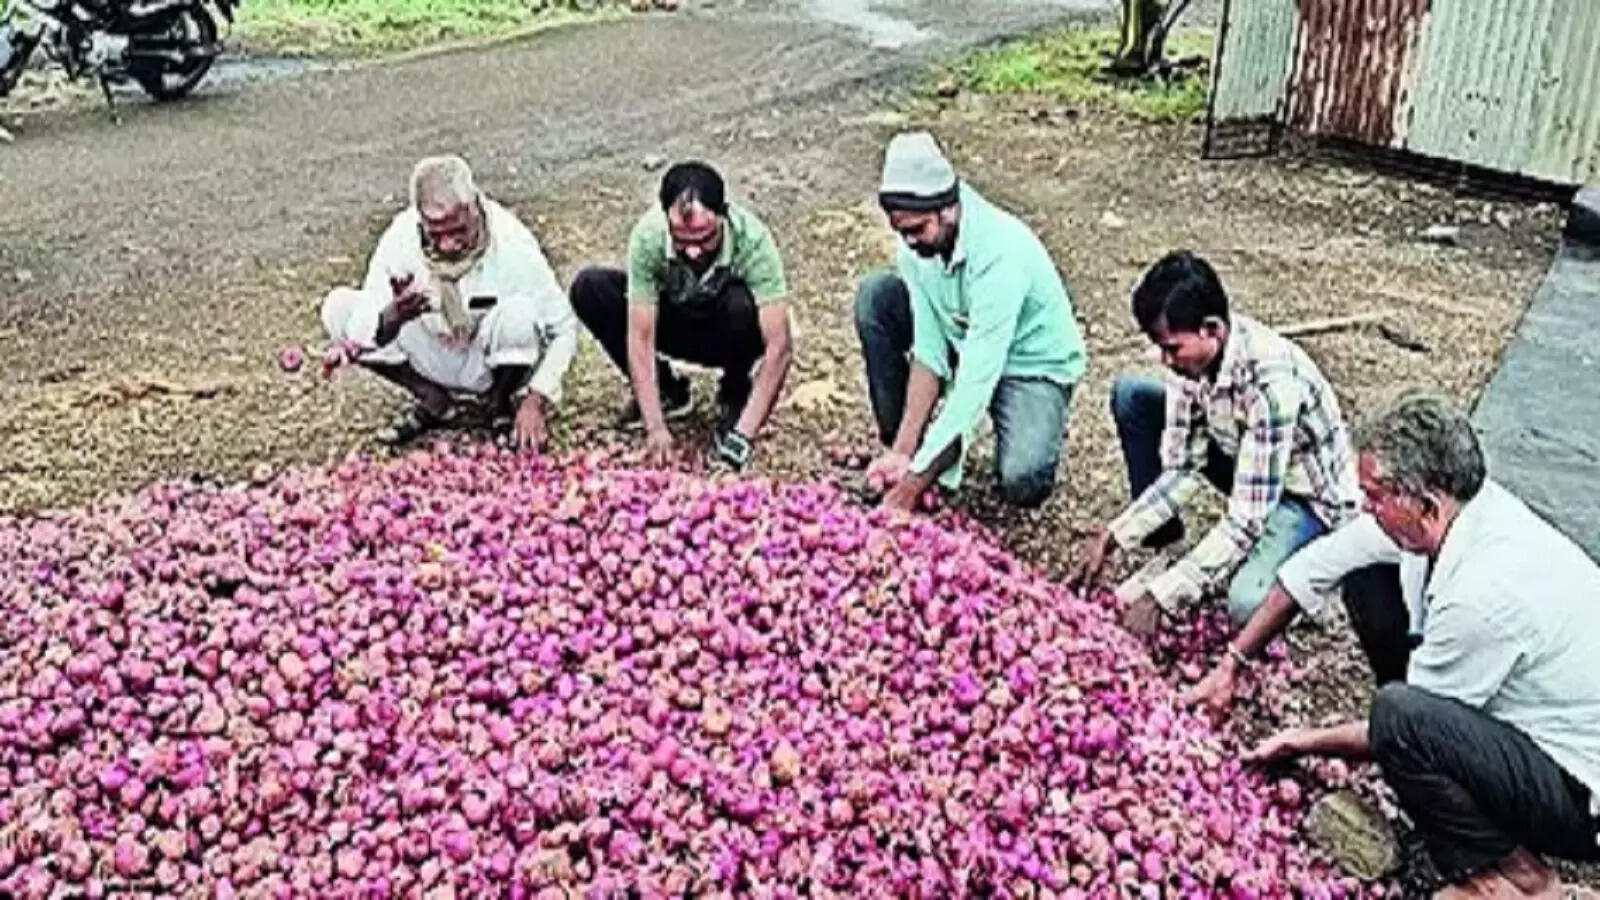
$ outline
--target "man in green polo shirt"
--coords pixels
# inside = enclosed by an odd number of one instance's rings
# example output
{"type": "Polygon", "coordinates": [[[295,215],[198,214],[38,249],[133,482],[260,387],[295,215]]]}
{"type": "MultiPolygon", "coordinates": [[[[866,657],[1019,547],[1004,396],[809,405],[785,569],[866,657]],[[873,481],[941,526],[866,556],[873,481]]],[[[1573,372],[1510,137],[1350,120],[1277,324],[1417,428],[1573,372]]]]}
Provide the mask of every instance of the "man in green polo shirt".
{"type": "Polygon", "coordinates": [[[672,457],[673,441],[666,423],[691,413],[693,402],[688,380],[675,372],[663,356],[722,370],[717,396],[719,409],[713,456],[740,470],[752,460],[753,443],[774,405],[791,363],[792,341],[783,264],[769,230],[749,211],[726,200],[724,181],[715,170],[701,162],[682,162],[666,171],[659,193],[660,208],[647,212],[633,228],[628,247],[628,271],[592,267],[579,273],[570,290],[575,313],[631,382],[634,397],[623,413],[624,425],[644,427],[650,462],[662,466],[672,457]]]}
{"type": "Polygon", "coordinates": [[[1066,287],[1042,243],[1023,222],[994,206],[958,177],[932,136],[923,131],[896,135],[887,148],[879,200],[901,240],[895,272],[872,275],[861,284],[856,303],[856,323],[866,365],[871,403],[886,451],[869,468],[869,481],[886,487],[886,506],[908,510],[936,480],[951,488],[959,486],[965,453],[986,409],[994,421],[997,442],[996,467],[1002,497],[1013,506],[1039,507],[1054,489],[1072,389],[1086,369],[1087,354],[1066,287]]]}

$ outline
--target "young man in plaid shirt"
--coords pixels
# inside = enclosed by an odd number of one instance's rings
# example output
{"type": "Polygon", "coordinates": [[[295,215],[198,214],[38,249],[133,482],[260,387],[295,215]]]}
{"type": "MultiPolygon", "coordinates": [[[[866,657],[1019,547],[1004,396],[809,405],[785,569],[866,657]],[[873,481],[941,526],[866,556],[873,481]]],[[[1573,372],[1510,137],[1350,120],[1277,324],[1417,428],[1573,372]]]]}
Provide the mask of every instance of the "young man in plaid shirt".
{"type": "Polygon", "coordinates": [[[1127,627],[1142,634],[1156,630],[1162,616],[1225,590],[1230,613],[1236,623],[1246,622],[1270,590],[1280,565],[1308,542],[1357,514],[1360,495],[1349,434],[1332,388],[1304,350],[1256,321],[1229,312],[1227,296],[1212,266],[1189,252],[1176,252],[1155,263],[1133,293],[1133,314],[1171,372],[1165,381],[1123,375],[1113,385],[1112,408],[1128,470],[1133,503],[1089,542],[1077,579],[1081,586],[1095,585],[1115,549],[1164,548],[1147,567],[1117,589],[1127,627]],[[1187,555],[1173,563],[1164,549],[1184,537],[1180,509],[1205,480],[1228,496],[1224,516],[1187,555]]]}

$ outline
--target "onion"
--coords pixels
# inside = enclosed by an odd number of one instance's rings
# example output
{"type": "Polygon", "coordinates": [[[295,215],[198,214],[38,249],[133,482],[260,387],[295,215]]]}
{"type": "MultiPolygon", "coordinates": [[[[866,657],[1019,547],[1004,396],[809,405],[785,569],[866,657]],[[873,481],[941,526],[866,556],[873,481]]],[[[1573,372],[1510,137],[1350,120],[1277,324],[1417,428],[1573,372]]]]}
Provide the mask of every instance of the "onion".
{"type": "MultiPolygon", "coordinates": [[[[955,512],[910,522],[855,507],[839,490],[621,469],[607,450],[554,460],[444,444],[387,462],[352,458],[329,470],[268,471],[236,488],[160,483],[122,501],[36,520],[0,519],[0,589],[16,686],[0,698],[0,821],[22,823],[0,846],[0,895],[161,893],[233,896],[510,897],[724,894],[879,896],[1287,896],[1330,881],[1328,864],[1294,832],[1310,792],[1369,773],[1318,767],[1309,779],[1268,780],[1235,764],[1237,738],[1180,706],[1172,682],[1215,650],[1220,626],[1201,617],[1146,645],[1120,630],[1106,597],[1078,597],[1036,577],[955,512]]],[[[1281,656],[1251,672],[1264,703],[1289,689],[1281,656]]]]}

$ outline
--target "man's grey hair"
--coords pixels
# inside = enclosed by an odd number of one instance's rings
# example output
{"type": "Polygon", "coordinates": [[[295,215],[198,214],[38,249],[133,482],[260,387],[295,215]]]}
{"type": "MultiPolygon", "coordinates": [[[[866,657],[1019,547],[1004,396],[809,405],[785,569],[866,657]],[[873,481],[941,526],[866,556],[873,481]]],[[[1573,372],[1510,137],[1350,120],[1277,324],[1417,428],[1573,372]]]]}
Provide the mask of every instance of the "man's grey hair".
{"type": "Polygon", "coordinates": [[[1486,477],[1486,466],[1481,446],[1468,418],[1454,403],[1440,396],[1426,393],[1407,393],[1358,429],[1356,442],[1359,449],[1376,457],[1379,480],[1391,488],[1413,496],[1435,491],[1441,492],[1464,504],[1479,492],[1486,477]]]}
{"type": "Polygon", "coordinates": [[[469,166],[461,157],[452,155],[423,158],[414,168],[410,182],[410,205],[419,209],[424,203],[432,208],[453,209],[478,201],[479,192],[469,166]]]}

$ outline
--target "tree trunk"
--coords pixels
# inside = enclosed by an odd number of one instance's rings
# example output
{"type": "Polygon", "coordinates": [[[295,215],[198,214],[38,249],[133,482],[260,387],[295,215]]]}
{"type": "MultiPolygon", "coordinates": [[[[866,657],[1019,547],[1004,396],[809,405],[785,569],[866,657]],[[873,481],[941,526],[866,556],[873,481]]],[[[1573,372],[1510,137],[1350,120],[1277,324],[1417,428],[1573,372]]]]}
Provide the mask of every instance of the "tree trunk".
{"type": "Polygon", "coordinates": [[[1148,73],[1161,57],[1165,41],[1163,18],[1166,12],[1166,4],[1160,0],[1122,0],[1123,14],[1121,43],[1116,57],[1110,66],[1113,73],[1125,75],[1140,75],[1148,73]]]}

